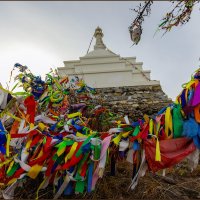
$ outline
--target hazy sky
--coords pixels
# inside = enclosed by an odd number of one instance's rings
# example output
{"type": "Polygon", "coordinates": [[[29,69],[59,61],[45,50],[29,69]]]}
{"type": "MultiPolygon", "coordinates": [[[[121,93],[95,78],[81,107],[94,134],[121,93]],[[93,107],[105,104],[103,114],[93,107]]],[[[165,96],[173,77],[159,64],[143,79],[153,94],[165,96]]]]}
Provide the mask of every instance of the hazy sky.
{"type": "MultiPolygon", "coordinates": [[[[16,62],[26,65],[35,73],[43,75],[48,72],[50,67],[62,67],[65,60],[78,59],[86,54],[91,39],[95,29],[98,25],[103,29],[104,35],[104,42],[108,48],[124,57],[129,56],[136,56],[136,60],[144,63],[142,68],[151,70],[151,80],[160,80],[161,86],[168,96],[174,99],[181,90],[181,85],[189,80],[192,72],[199,67],[200,48],[200,16],[199,5],[195,8],[189,23],[181,27],[174,29],[161,38],[162,32],[153,37],[158,25],[165,12],[171,9],[171,2],[154,2],[151,16],[145,20],[144,27],[144,33],[141,41],[138,46],[131,47],[132,44],[129,36],[128,27],[134,18],[135,14],[130,9],[135,7],[140,2],[127,2],[123,1],[111,2],[76,2],[63,1],[59,2],[19,2],[15,1],[11,2],[1,2],[0,3],[0,81],[5,87],[5,82],[9,81],[10,72],[16,62]]],[[[92,44],[91,49],[92,50],[94,44],[92,44]]]]}

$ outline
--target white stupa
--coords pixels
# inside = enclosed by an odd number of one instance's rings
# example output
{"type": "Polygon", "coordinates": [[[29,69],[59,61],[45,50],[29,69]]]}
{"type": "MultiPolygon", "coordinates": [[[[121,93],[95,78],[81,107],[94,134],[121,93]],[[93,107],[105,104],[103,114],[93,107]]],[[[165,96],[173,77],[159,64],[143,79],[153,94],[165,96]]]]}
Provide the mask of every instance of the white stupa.
{"type": "Polygon", "coordinates": [[[96,42],[94,46],[94,49],[78,60],[74,60],[64,61],[64,67],[59,67],[58,72],[60,76],[68,75],[70,78],[75,75],[81,78],[83,78],[88,85],[95,88],[121,87],[126,86],[131,86],[154,85],[160,85],[159,81],[150,80],[150,70],[143,70],[142,68],[143,62],[136,62],[136,57],[127,57],[123,58],[109,50],[107,48],[102,39],[104,35],[101,28],[97,27],[95,31],[94,36],[96,38],[96,42]]]}

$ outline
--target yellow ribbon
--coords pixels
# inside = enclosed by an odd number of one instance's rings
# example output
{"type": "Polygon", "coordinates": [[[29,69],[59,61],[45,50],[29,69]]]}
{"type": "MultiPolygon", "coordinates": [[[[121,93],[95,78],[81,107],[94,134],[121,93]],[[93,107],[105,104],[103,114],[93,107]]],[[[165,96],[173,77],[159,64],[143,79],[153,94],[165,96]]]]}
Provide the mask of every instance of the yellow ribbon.
{"type": "Polygon", "coordinates": [[[42,132],[46,127],[43,123],[39,122],[41,123],[38,123],[38,126],[42,132]]]}
{"type": "Polygon", "coordinates": [[[128,136],[130,133],[130,131],[123,133],[122,136],[124,138],[128,137],[128,136]]]}
{"type": "Polygon", "coordinates": [[[39,191],[42,187],[46,181],[46,179],[49,177],[45,177],[41,184],[39,186],[36,192],[36,200],[38,200],[38,197],[39,191]]]}
{"type": "Polygon", "coordinates": [[[10,156],[10,152],[9,149],[11,137],[9,133],[7,133],[7,137],[6,148],[6,156],[9,157],[10,156]]]}
{"type": "Polygon", "coordinates": [[[32,123],[30,123],[30,130],[34,128],[34,124],[32,123]]]}
{"type": "Polygon", "coordinates": [[[74,142],[68,154],[67,154],[65,158],[65,162],[66,164],[67,160],[71,159],[71,158],[76,150],[77,146],[78,146],[78,142],[74,142]]]}
{"type": "Polygon", "coordinates": [[[171,108],[169,107],[167,107],[165,114],[165,133],[168,139],[172,138],[173,134],[173,128],[172,121],[171,108]],[[169,137],[169,129],[171,131],[171,135],[169,137]]]}
{"type": "Polygon", "coordinates": [[[26,144],[25,148],[28,149],[29,149],[30,145],[32,141],[30,138],[26,144]]]}
{"type": "Polygon", "coordinates": [[[149,124],[149,133],[152,134],[153,134],[153,125],[154,127],[153,119],[150,119],[149,124]]]}
{"type": "Polygon", "coordinates": [[[5,161],[0,163],[0,168],[5,165],[11,162],[13,158],[9,158],[11,159],[6,159],[5,161]]]}
{"type": "Polygon", "coordinates": [[[10,180],[7,184],[7,186],[12,184],[17,181],[17,178],[14,178],[10,180]]]}
{"type": "Polygon", "coordinates": [[[5,113],[12,118],[20,122],[21,120],[21,119],[15,116],[9,112],[5,113]]]}
{"type": "Polygon", "coordinates": [[[157,139],[156,144],[156,148],[155,161],[159,161],[160,163],[161,159],[160,146],[158,138],[157,139]]]}
{"type": "Polygon", "coordinates": [[[118,145],[122,137],[122,133],[119,134],[119,135],[112,140],[116,145],[118,145]]]}
{"type": "Polygon", "coordinates": [[[188,82],[185,87],[188,89],[192,86],[191,85],[195,83],[195,88],[198,83],[198,80],[192,80],[188,82]]]}
{"type": "Polygon", "coordinates": [[[10,164],[8,169],[6,173],[8,174],[9,172],[12,168],[12,167],[14,164],[14,162],[15,164],[14,159],[10,164]]]}
{"type": "Polygon", "coordinates": [[[37,159],[41,157],[42,157],[43,153],[43,149],[41,149],[40,153],[38,155],[35,159],[37,159]]]}
{"type": "Polygon", "coordinates": [[[28,173],[27,172],[27,176],[28,176],[33,179],[35,179],[41,170],[43,166],[41,166],[37,164],[33,166],[32,166],[28,173]]]}
{"type": "Polygon", "coordinates": [[[10,93],[11,95],[14,94],[10,91],[6,89],[5,89],[1,86],[0,85],[0,89],[5,92],[8,93],[10,93]]]}
{"type": "Polygon", "coordinates": [[[82,114],[79,112],[75,112],[77,113],[68,114],[67,117],[69,118],[73,118],[79,116],[79,118],[82,114]]]}
{"type": "Polygon", "coordinates": [[[77,132],[76,135],[78,137],[87,138],[87,136],[79,132],[77,132]]]}

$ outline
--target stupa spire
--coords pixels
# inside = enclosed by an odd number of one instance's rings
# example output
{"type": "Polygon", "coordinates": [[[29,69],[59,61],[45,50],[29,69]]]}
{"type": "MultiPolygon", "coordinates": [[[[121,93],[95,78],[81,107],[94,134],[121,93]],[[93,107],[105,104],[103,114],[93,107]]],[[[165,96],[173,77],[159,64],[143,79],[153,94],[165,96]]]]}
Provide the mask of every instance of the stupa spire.
{"type": "Polygon", "coordinates": [[[105,44],[104,44],[102,39],[104,35],[101,28],[98,26],[95,31],[94,36],[96,39],[96,44],[94,45],[94,49],[106,49],[106,48],[105,44]]]}

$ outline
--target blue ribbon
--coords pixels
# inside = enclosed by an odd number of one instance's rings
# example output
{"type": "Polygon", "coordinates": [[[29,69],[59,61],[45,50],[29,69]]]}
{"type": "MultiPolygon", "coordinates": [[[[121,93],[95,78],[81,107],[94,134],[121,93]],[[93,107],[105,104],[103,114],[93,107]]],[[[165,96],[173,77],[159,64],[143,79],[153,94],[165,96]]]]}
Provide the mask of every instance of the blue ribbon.
{"type": "Polygon", "coordinates": [[[66,195],[71,195],[73,191],[73,186],[72,182],[69,182],[69,183],[65,189],[64,191],[64,195],[65,195],[68,196],[66,195]]]}
{"type": "Polygon", "coordinates": [[[140,149],[140,146],[138,140],[134,140],[133,144],[133,148],[132,146],[133,150],[135,150],[136,151],[140,149]]]}
{"type": "Polygon", "coordinates": [[[185,107],[186,103],[187,105],[185,95],[186,89],[184,89],[180,97],[181,97],[181,101],[182,107],[185,107]]]}
{"type": "Polygon", "coordinates": [[[87,190],[89,194],[92,190],[92,180],[93,170],[94,164],[92,161],[89,165],[88,172],[88,185],[87,190]]]}

